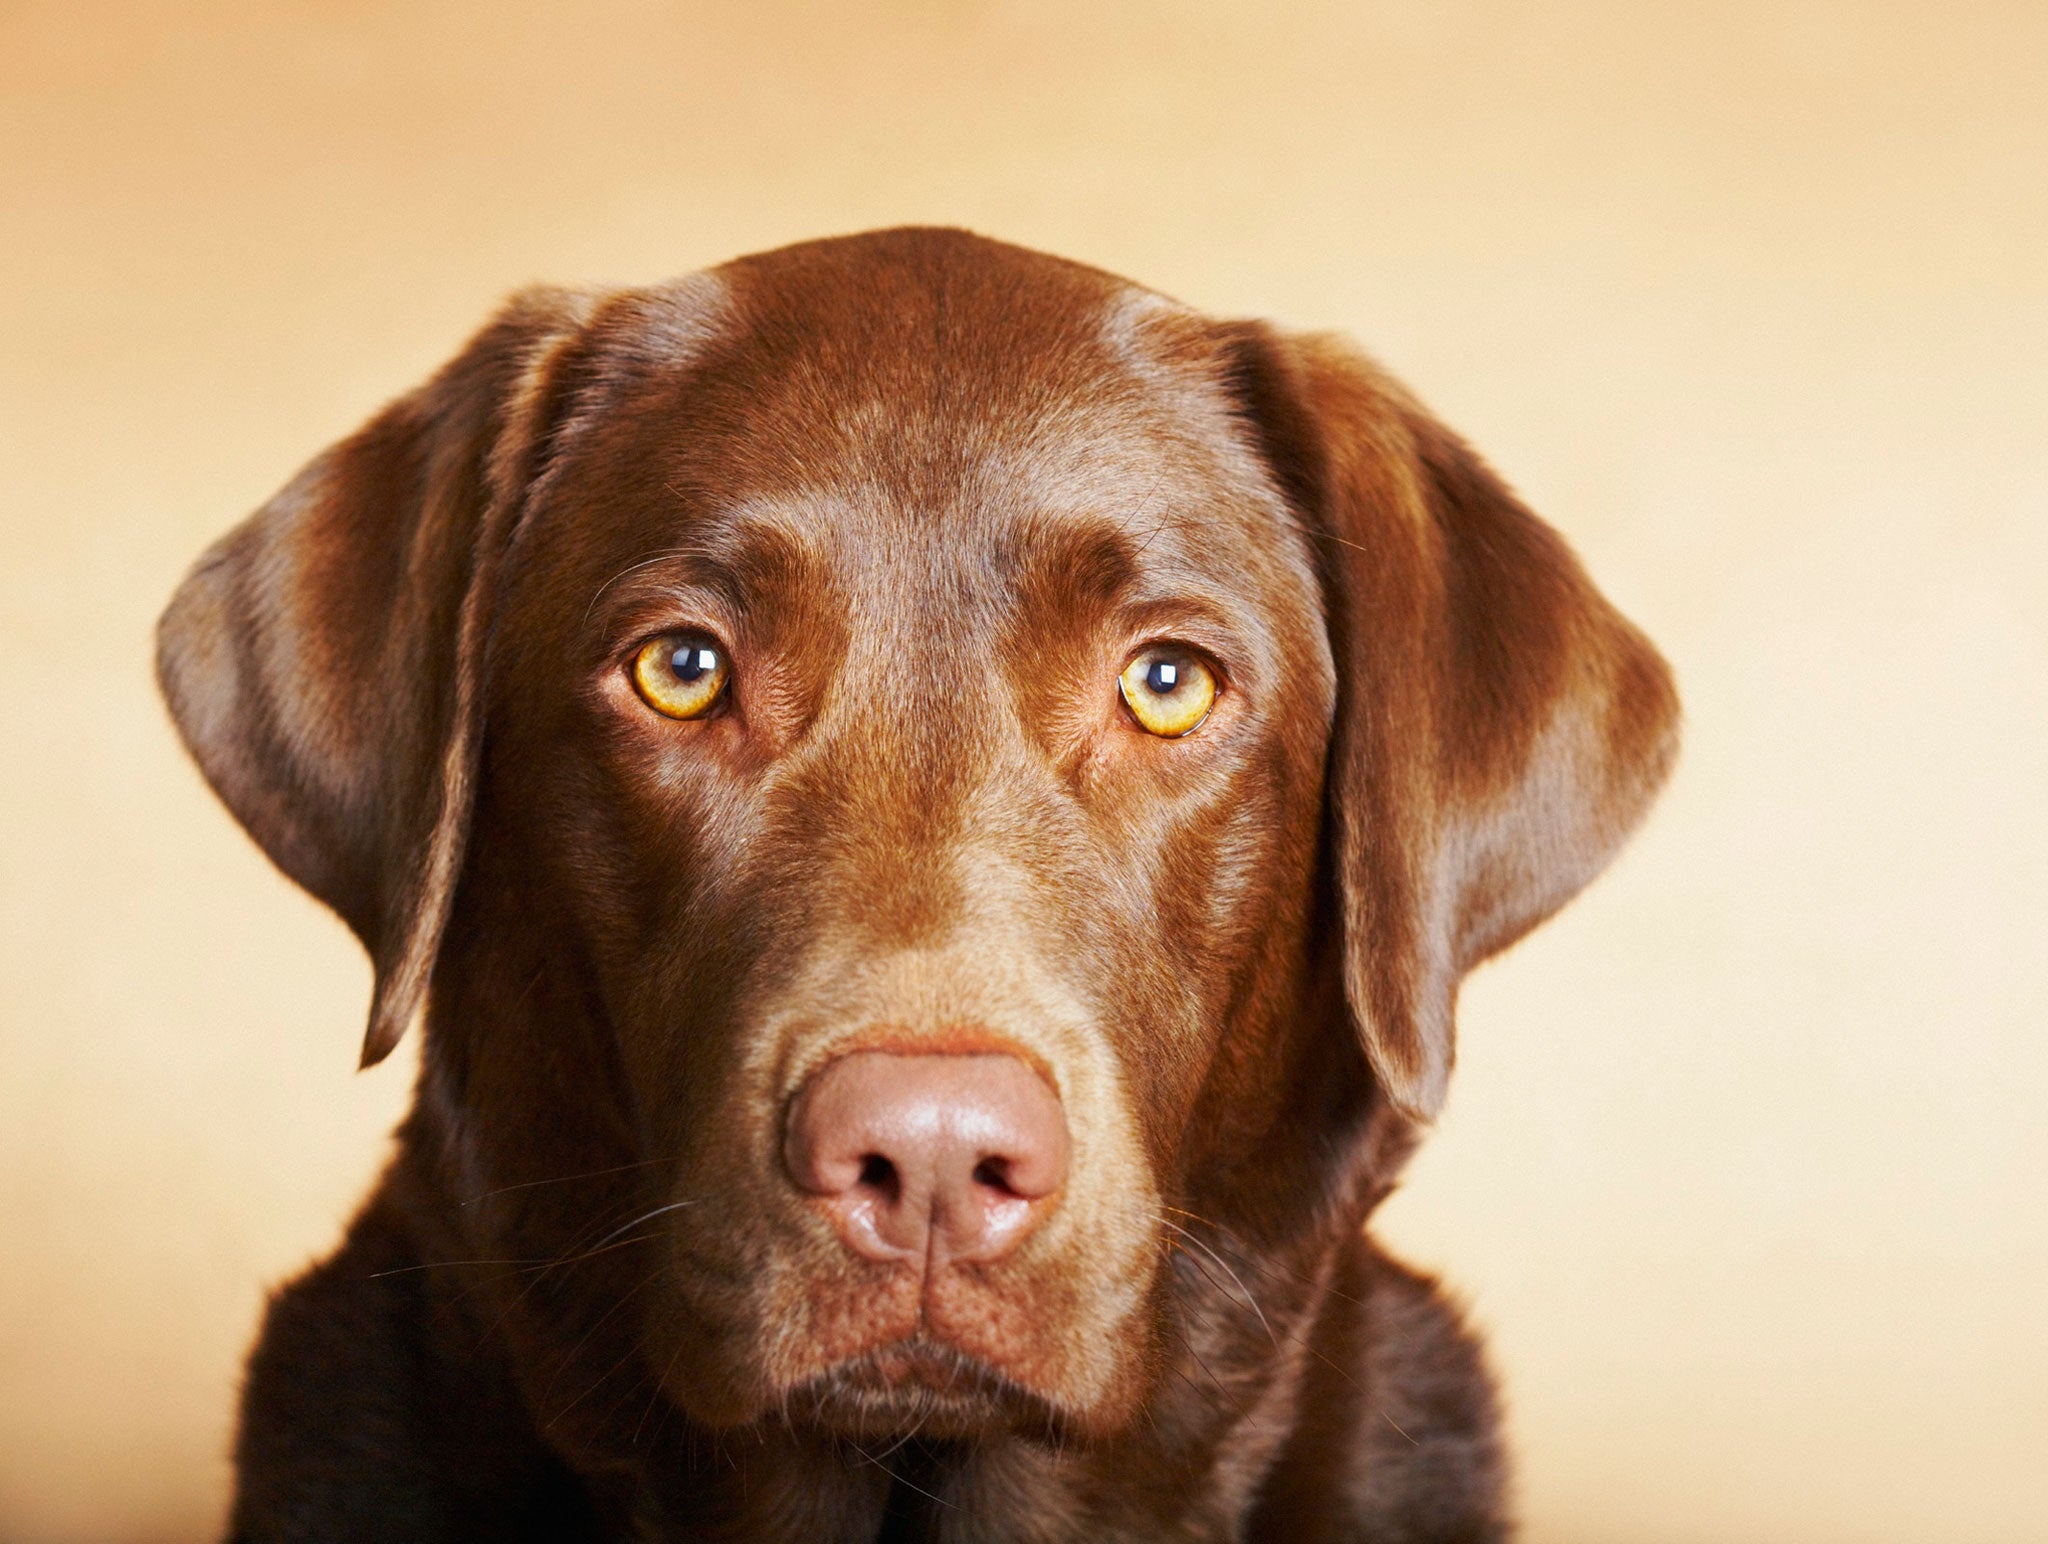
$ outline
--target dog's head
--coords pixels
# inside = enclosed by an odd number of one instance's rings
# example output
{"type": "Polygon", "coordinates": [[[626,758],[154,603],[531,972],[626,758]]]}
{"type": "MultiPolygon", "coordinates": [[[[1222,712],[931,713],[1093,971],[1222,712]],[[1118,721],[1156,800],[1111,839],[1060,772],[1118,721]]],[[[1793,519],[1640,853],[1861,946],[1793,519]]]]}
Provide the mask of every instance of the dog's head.
{"type": "Polygon", "coordinates": [[[365,1060],[381,1058],[423,1010],[430,1042],[416,1138],[468,1235],[503,1258],[561,1261],[508,1299],[510,1332],[551,1375],[616,1349],[702,1424],[728,1427],[773,1412],[836,1429],[1111,1431],[1130,1421],[1181,1344],[1243,1317],[1217,1239],[1292,1260],[1386,1181],[1371,1157],[1443,1100],[1459,978],[1554,910],[1601,868],[1645,806],[1672,754],[1676,703],[1659,657],[1595,592],[1562,543],[1409,396],[1340,343],[1213,321],[1110,276],[955,232],[901,231],[793,247],[655,290],[521,296],[430,383],[322,457],[200,562],[163,620],[161,674],[177,722],[215,789],[275,860],[359,933],[377,969],[365,1060]]]}

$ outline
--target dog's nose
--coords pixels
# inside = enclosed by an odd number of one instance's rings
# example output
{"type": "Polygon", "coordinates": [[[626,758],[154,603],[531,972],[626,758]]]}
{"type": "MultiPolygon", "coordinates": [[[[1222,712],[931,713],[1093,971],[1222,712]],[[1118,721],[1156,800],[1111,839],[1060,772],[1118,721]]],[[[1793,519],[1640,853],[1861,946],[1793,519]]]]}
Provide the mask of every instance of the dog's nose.
{"type": "Polygon", "coordinates": [[[1042,1077],[1022,1059],[1006,1054],[911,1054],[857,1051],[830,1062],[803,1085],[789,1110],[784,1159],[799,1186],[823,1198],[841,1238],[858,1254],[879,1261],[989,1262],[1009,1254],[1050,1207],[1065,1178],[1070,1138],[1060,1100],[1042,1077]]]}

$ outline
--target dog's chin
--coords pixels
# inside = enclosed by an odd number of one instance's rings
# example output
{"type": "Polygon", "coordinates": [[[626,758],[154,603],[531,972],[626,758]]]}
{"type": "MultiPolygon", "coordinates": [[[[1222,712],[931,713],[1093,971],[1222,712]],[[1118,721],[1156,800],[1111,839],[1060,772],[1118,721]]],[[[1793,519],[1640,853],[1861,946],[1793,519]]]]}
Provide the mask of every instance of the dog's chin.
{"type": "Polygon", "coordinates": [[[969,1441],[1013,1433],[1058,1443],[1072,1424],[1053,1403],[987,1363],[921,1336],[883,1346],[833,1365],[791,1390],[783,1406],[789,1420],[859,1442],[916,1437],[942,1441],[969,1441]]]}

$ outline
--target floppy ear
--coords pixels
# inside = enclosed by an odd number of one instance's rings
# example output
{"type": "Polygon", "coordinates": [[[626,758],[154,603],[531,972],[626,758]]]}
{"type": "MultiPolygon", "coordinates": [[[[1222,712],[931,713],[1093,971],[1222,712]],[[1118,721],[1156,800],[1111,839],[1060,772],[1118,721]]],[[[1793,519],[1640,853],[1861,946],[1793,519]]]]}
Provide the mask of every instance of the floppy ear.
{"type": "Polygon", "coordinates": [[[1452,1061],[1455,997],[1463,974],[1552,914],[1601,870],[1646,809],[1676,755],[1678,704],[1667,666],[1647,640],[1598,593],[1560,537],[1525,508],[1476,454],[1373,365],[1337,338],[1284,336],[1257,325],[1232,329],[1233,385],[1316,549],[1339,692],[1328,770],[1330,845],[1341,902],[1345,993],[1378,1081],[1403,1112],[1427,1121],[1440,1110],[1452,1061]]]}
{"type": "Polygon", "coordinates": [[[308,465],[283,491],[204,554],[177,592],[158,626],[158,679],[184,741],[218,795],[279,867],[341,916],[365,944],[376,972],[362,1064],[382,1059],[421,1010],[464,853],[479,738],[480,682],[498,568],[529,481],[544,458],[557,363],[589,309],[585,297],[538,289],[518,297],[435,377],[308,465]]]}

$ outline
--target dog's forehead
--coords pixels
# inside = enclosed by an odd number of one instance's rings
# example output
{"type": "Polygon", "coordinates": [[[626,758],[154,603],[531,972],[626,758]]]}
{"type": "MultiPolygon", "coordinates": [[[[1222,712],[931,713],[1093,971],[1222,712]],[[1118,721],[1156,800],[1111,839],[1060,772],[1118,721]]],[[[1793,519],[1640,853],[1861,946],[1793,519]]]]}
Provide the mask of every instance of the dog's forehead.
{"type": "Polygon", "coordinates": [[[1152,566],[1236,564],[1273,544],[1278,499],[1231,406],[1220,350],[1203,318],[1152,293],[1089,269],[952,232],[904,232],[801,247],[740,262],[667,291],[644,293],[602,325],[593,376],[604,388],[565,456],[585,508],[611,512],[612,559],[666,536],[704,547],[758,540],[798,547],[835,568],[892,562],[915,550],[925,570],[987,563],[1088,533],[1127,536],[1152,566]]]}

